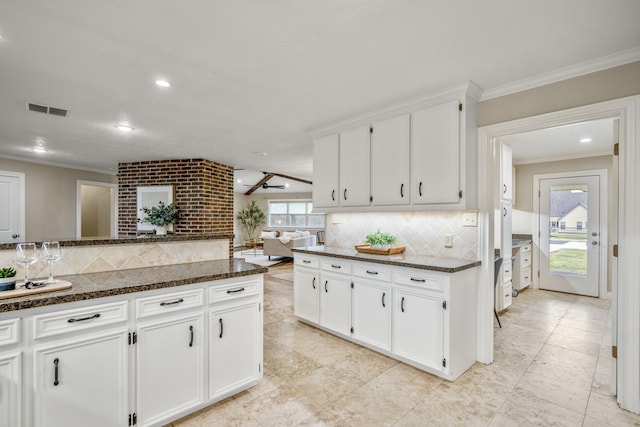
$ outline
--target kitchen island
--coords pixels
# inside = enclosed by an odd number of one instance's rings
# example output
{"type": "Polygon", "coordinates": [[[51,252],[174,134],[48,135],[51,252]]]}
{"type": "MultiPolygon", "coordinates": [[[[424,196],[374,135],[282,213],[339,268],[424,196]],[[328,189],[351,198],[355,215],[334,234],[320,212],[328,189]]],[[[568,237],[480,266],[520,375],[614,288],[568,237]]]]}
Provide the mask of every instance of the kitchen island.
{"type": "Polygon", "coordinates": [[[268,269],[237,260],[226,259],[201,262],[63,276],[59,278],[73,283],[71,289],[16,298],[0,300],[0,396],[0,425],[23,426],[54,426],[87,425],[98,426],[129,425],[152,426],[165,424],[255,385],[262,376],[262,331],[263,275],[268,269]]]}
{"type": "Polygon", "coordinates": [[[452,381],[456,379],[477,360],[477,339],[476,322],[479,261],[414,255],[377,255],[358,253],[354,250],[320,246],[294,249],[294,314],[302,321],[328,332],[372,349],[426,371],[452,381]]]}

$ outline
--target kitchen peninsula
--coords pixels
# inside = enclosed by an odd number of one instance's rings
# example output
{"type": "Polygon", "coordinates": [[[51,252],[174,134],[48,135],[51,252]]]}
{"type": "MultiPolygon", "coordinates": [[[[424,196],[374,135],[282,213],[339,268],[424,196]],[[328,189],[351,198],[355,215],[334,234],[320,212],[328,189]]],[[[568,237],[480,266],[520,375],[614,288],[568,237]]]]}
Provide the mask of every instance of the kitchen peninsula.
{"type": "MultiPolygon", "coordinates": [[[[117,425],[157,426],[162,425],[255,385],[262,376],[263,274],[266,268],[228,258],[229,236],[181,236],[165,238],[118,239],[64,242],[63,256],[72,268],[96,269],[100,266],[105,270],[56,277],[72,283],[72,289],[0,300],[0,374],[12,379],[10,389],[0,401],[0,412],[8,415],[9,425],[57,426],[80,425],[108,426],[117,425]],[[118,262],[125,265],[135,257],[153,266],[138,268],[107,268],[118,262]]],[[[3,248],[1,253],[14,251],[3,248]]]]}
{"type": "Polygon", "coordinates": [[[449,380],[455,380],[476,361],[477,268],[479,261],[416,255],[375,255],[358,253],[354,250],[319,246],[294,249],[294,314],[301,320],[319,328],[449,380]]]}

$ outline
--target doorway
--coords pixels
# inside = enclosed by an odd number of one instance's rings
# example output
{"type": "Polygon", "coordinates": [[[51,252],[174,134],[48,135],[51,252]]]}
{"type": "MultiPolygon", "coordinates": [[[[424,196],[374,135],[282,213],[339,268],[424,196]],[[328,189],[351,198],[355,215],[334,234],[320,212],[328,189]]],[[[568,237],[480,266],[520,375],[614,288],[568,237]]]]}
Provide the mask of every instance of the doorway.
{"type": "Polygon", "coordinates": [[[25,197],[24,193],[25,183],[25,177],[23,173],[0,171],[0,243],[6,243],[23,241],[25,232],[25,197]]]}
{"type": "Polygon", "coordinates": [[[607,255],[603,248],[607,247],[606,236],[606,210],[602,210],[606,205],[606,171],[600,171],[599,175],[578,174],[560,177],[555,174],[537,176],[533,179],[538,190],[538,218],[539,240],[538,244],[539,288],[542,289],[595,297],[602,296],[602,281],[606,279],[606,262],[601,262],[607,255]]]}
{"type": "Polygon", "coordinates": [[[76,236],[78,239],[85,238],[92,238],[117,237],[117,184],[78,180],[77,185],[77,213],[76,236]]]}

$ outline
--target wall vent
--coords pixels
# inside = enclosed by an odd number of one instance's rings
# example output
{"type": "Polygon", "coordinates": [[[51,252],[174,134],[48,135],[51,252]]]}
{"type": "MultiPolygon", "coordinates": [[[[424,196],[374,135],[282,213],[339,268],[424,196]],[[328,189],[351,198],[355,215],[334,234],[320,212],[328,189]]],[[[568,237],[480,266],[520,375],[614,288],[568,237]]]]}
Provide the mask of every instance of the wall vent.
{"type": "Polygon", "coordinates": [[[27,110],[29,111],[42,113],[62,117],[66,117],[69,110],[59,108],[46,106],[44,105],[27,102],[27,110]]]}

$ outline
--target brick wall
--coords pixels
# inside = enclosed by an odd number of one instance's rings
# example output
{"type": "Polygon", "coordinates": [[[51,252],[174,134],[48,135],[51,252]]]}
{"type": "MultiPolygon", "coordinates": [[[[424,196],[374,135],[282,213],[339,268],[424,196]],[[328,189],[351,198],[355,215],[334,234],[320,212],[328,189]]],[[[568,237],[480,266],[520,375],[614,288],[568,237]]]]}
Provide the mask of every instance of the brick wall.
{"type": "Polygon", "coordinates": [[[137,186],[160,186],[173,185],[175,192],[174,202],[180,210],[180,217],[174,228],[174,233],[233,234],[233,182],[234,174],[233,167],[203,159],[186,159],[182,160],[148,161],[119,164],[118,187],[119,235],[135,235],[137,228],[137,186]]]}

